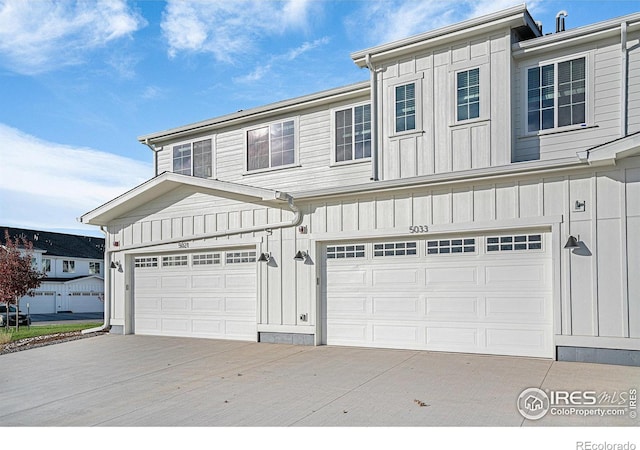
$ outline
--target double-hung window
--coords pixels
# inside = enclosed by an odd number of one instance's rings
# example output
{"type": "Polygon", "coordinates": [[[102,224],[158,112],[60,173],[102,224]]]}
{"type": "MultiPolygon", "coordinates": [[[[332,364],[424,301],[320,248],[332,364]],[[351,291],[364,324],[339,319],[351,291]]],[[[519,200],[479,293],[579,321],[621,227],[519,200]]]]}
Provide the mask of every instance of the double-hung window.
{"type": "Polygon", "coordinates": [[[416,128],[416,83],[408,83],[410,84],[399,85],[395,87],[395,132],[403,132],[417,129],[416,128]]]}
{"type": "Polygon", "coordinates": [[[100,262],[89,262],[89,273],[92,274],[100,274],[100,262]]]}
{"type": "Polygon", "coordinates": [[[531,132],[585,123],[586,119],[586,58],[581,58],[534,67],[527,70],[527,131],[531,132]]]}
{"type": "Polygon", "coordinates": [[[457,73],[457,120],[460,121],[471,119],[478,118],[480,114],[480,91],[479,68],[463,71],[457,73]]]}
{"type": "Polygon", "coordinates": [[[64,260],[63,263],[63,272],[66,273],[75,273],[75,261],[71,260],[64,260]]]}
{"type": "Polygon", "coordinates": [[[371,104],[366,104],[347,109],[336,111],[335,116],[335,140],[336,144],[335,153],[335,162],[349,161],[367,158],[371,157],[371,104]]]}
{"type": "Polygon", "coordinates": [[[247,171],[272,168],[294,164],[295,160],[295,124],[293,120],[289,120],[254,129],[247,131],[247,171]]]}
{"type": "Polygon", "coordinates": [[[173,146],[173,172],[179,174],[204,178],[208,178],[212,176],[212,141],[210,139],[190,143],[173,146]]]}

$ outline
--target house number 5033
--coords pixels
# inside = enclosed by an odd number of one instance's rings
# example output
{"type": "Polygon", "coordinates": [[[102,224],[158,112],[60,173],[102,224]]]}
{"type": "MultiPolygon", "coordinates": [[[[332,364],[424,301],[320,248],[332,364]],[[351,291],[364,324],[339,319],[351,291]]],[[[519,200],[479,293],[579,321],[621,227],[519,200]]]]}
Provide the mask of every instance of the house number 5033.
{"type": "Polygon", "coordinates": [[[426,233],[429,231],[429,227],[426,225],[415,225],[409,227],[409,231],[412,233],[426,233]]]}

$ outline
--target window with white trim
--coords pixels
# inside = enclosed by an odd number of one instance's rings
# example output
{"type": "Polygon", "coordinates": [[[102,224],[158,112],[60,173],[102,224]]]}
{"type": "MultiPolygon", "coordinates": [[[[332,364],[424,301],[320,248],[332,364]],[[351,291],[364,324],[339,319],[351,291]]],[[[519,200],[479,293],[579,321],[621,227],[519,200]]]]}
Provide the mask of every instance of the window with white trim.
{"type": "Polygon", "coordinates": [[[374,244],[373,253],[373,257],[396,256],[417,255],[417,242],[397,242],[393,243],[378,243],[374,244]]]}
{"type": "Polygon", "coordinates": [[[69,260],[63,260],[63,272],[68,273],[75,273],[75,261],[69,260]]]}
{"type": "Polygon", "coordinates": [[[211,265],[217,265],[221,264],[221,260],[220,253],[209,253],[205,254],[194,254],[192,257],[192,263],[194,266],[211,265]]]}
{"type": "Polygon", "coordinates": [[[335,112],[335,161],[338,162],[369,158],[371,154],[371,105],[367,104],[341,110],[335,112]]]}
{"type": "Polygon", "coordinates": [[[249,263],[256,262],[256,251],[239,251],[235,252],[226,252],[226,264],[249,263]]]}
{"type": "Polygon", "coordinates": [[[331,246],[327,247],[327,258],[330,259],[357,258],[365,257],[365,247],[364,243],[359,245],[349,245],[331,246]]]}
{"type": "Polygon", "coordinates": [[[408,83],[410,84],[399,85],[395,87],[395,132],[403,132],[417,129],[416,128],[416,83],[408,83]]]}
{"type": "Polygon", "coordinates": [[[458,238],[454,239],[427,240],[427,255],[440,254],[449,254],[472,253],[476,252],[475,242],[475,238],[458,238]]]}
{"type": "Polygon", "coordinates": [[[42,268],[44,272],[50,272],[51,270],[51,259],[47,258],[43,258],[42,260],[42,264],[43,268],[42,268]]]}
{"type": "Polygon", "coordinates": [[[172,256],[162,256],[162,267],[169,267],[188,266],[188,255],[176,255],[172,256]]]}
{"type": "Polygon", "coordinates": [[[100,274],[101,264],[100,262],[89,262],[89,273],[92,274],[100,274]]]}
{"type": "Polygon", "coordinates": [[[247,131],[247,171],[271,168],[295,164],[295,123],[292,119],[284,122],[275,123],[262,127],[247,131]]]}
{"type": "Polygon", "coordinates": [[[463,71],[457,73],[457,120],[460,121],[476,118],[480,116],[480,91],[479,68],[463,71]]]}
{"type": "Polygon", "coordinates": [[[542,250],[542,234],[533,234],[531,235],[523,235],[497,236],[487,237],[487,252],[519,251],[520,250],[542,250]]]}
{"type": "Polygon", "coordinates": [[[578,124],[586,124],[586,57],[571,60],[553,63],[527,69],[527,131],[532,132],[578,124]]]}
{"type": "Polygon", "coordinates": [[[135,261],[135,267],[138,268],[147,268],[158,267],[158,258],[156,257],[136,257],[134,263],[135,261]]]}
{"type": "Polygon", "coordinates": [[[173,146],[173,172],[179,174],[193,176],[203,178],[208,178],[212,176],[212,142],[210,138],[205,140],[173,146]]]}

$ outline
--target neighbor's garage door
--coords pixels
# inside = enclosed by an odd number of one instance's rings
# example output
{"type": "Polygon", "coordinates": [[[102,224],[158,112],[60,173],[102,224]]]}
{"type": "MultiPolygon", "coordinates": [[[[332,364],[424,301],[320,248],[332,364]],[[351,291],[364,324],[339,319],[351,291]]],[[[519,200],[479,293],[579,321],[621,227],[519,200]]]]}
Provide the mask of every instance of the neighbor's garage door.
{"type": "Polygon", "coordinates": [[[323,289],[324,340],[327,344],[527,356],[552,357],[552,278],[549,234],[537,232],[503,234],[451,236],[400,241],[369,242],[329,245],[325,247],[326,282],[323,289]]]}
{"type": "Polygon", "coordinates": [[[229,250],[192,253],[141,256],[135,258],[134,303],[134,325],[136,334],[215,338],[256,341],[257,336],[256,303],[256,253],[251,250],[229,250]]]}

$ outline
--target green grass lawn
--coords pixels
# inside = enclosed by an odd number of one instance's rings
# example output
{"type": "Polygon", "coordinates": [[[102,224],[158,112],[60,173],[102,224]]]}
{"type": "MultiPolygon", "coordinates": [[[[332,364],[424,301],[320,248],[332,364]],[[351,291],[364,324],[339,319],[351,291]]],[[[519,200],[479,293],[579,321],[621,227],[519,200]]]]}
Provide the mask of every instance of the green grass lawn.
{"type": "Polygon", "coordinates": [[[16,332],[14,327],[0,329],[0,343],[5,342],[11,342],[26,338],[65,332],[76,331],[96,327],[102,325],[102,322],[86,322],[82,323],[62,324],[51,325],[25,326],[20,326],[18,331],[16,332]]]}

